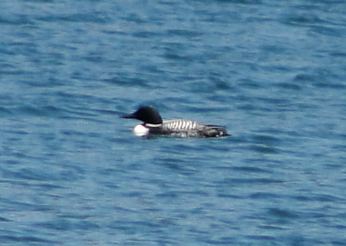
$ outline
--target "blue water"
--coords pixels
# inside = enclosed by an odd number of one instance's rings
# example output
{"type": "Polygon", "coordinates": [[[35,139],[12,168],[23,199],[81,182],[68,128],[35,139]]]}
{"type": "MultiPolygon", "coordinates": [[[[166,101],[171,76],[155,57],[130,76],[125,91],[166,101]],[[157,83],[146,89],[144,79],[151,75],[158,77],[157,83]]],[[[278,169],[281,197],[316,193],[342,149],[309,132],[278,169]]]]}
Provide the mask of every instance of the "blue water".
{"type": "Polygon", "coordinates": [[[323,0],[211,0],[114,1],[20,0],[1,0],[0,16],[0,245],[269,245],[346,245],[346,2],[323,0]],[[232,136],[218,139],[181,139],[159,138],[146,140],[132,136],[132,127],[139,122],[118,118],[121,114],[134,112],[139,105],[145,104],[157,107],[164,119],[185,118],[208,124],[225,125],[232,136]]]}

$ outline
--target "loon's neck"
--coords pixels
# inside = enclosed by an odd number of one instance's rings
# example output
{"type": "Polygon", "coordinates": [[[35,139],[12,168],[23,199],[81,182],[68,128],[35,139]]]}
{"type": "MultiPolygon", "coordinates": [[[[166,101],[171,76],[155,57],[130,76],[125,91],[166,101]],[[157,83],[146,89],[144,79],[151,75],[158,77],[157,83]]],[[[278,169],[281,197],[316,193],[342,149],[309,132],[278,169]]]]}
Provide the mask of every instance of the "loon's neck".
{"type": "Polygon", "coordinates": [[[161,127],[163,125],[161,124],[157,124],[145,123],[144,125],[148,127],[153,128],[161,127]]]}

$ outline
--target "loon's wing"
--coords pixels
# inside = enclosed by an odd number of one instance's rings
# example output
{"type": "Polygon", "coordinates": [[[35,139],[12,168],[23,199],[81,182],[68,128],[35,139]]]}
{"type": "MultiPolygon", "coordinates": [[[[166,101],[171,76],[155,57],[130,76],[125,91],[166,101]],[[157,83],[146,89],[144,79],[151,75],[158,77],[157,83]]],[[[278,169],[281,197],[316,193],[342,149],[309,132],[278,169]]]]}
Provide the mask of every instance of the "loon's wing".
{"type": "Polygon", "coordinates": [[[206,137],[214,137],[229,136],[225,127],[221,126],[210,125],[206,125],[204,129],[203,130],[203,136],[206,137]]]}

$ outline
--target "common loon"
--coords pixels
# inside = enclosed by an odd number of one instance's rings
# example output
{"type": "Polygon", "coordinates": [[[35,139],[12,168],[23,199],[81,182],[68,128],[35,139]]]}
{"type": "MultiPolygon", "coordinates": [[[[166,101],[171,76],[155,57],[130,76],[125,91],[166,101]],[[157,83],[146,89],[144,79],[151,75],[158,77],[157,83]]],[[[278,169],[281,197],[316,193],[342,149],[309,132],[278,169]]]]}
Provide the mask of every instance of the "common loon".
{"type": "Polygon", "coordinates": [[[206,125],[198,123],[194,121],[182,119],[178,119],[168,120],[163,121],[158,111],[148,106],[142,106],[135,112],[131,114],[122,116],[122,118],[135,119],[145,122],[142,124],[140,124],[134,127],[133,131],[136,136],[140,136],[142,137],[152,135],[165,135],[177,137],[198,137],[196,138],[218,137],[229,136],[225,128],[225,127],[213,125],[206,125]]]}

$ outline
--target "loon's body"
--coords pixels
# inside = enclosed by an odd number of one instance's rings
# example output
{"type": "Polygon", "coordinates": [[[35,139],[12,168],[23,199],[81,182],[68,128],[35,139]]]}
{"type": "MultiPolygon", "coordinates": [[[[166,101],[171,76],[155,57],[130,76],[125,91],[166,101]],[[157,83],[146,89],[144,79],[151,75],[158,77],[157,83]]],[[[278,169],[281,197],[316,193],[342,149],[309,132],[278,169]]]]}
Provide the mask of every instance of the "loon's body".
{"type": "Polygon", "coordinates": [[[178,119],[168,120],[163,121],[161,117],[158,112],[154,109],[150,107],[144,106],[146,107],[141,107],[134,113],[129,115],[121,116],[124,118],[132,118],[140,120],[145,123],[135,126],[134,130],[134,134],[137,136],[162,135],[178,137],[197,137],[201,138],[212,137],[216,137],[229,136],[225,128],[221,126],[211,125],[206,125],[198,123],[194,121],[182,119],[178,119]]]}

